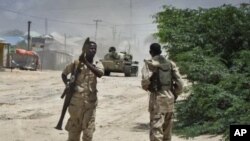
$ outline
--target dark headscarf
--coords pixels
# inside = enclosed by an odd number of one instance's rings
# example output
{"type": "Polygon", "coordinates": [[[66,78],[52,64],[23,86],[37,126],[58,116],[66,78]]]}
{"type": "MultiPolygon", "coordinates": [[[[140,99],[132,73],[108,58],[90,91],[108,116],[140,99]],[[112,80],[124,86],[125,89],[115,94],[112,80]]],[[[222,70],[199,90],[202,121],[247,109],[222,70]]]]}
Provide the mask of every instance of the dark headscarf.
{"type": "Polygon", "coordinates": [[[160,55],[162,53],[160,44],[156,43],[152,43],[150,46],[150,51],[156,55],[160,55]]]}
{"type": "Polygon", "coordinates": [[[116,48],[112,46],[112,47],[109,48],[109,52],[116,51],[116,48]]]}

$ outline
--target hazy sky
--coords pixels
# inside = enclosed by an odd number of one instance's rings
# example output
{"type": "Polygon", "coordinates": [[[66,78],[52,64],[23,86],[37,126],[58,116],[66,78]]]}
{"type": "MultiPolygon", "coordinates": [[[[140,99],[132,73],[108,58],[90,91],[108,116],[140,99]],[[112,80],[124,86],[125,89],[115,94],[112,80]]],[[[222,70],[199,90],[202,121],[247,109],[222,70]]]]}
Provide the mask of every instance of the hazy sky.
{"type": "Polygon", "coordinates": [[[58,31],[57,32],[75,35],[81,35],[85,33],[95,35],[95,24],[94,19],[99,19],[103,21],[99,23],[98,30],[98,34],[100,37],[112,36],[115,30],[116,36],[129,36],[131,27],[133,31],[137,30],[138,34],[133,36],[140,36],[140,34],[153,32],[156,30],[155,25],[152,24],[152,15],[161,10],[162,5],[171,5],[180,8],[189,8],[206,7],[204,8],[219,6],[225,3],[229,3],[236,5],[242,2],[250,2],[247,0],[0,0],[0,15],[1,19],[0,26],[0,32],[9,29],[19,29],[25,31],[27,30],[27,22],[28,20],[32,21],[31,29],[45,34],[45,18],[48,18],[48,32],[58,31]],[[134,25],[130,26],[130,24],[134,25]]]}
{"type": "MultiPolygon", "coordinates": [[[[149,36],[157,31],[156,26],[153,22],[152,15],[153,15],[162,10],[162,5],[171,5],[178,8],[196,8],[200,7],[207,8],[219,6],[225,4],[231,4],[237,6],[243,2],[249,2],[250,0],[0,0],[0,16],[1,20],[0,25],[0,32],[12,29],[18,29],[23,31],[27,31],[27,21],[32,21],[31,30],[39,32],[44,35],[45,31],[45,20],[47,17],[47,27],[48,33],[55,32],[68,35],[80,35],[84,37],[89,37],[94,38],[96,29],[94,20],[101,20],[98,25],[98,33],[97,31],[98,40],[103,39],[110,42],[115,41],[121,41],[121,43],[115,45],[119,48],[123,48],[128,46],[128,42],[126,38],[132,37],[133,41],[130,42],[132,45],[133,52],[136,59],[141,59],[146,55],[148,55],[148,51],[145,47],[149,46],[150,40],[149,36]],[[134,45],[137,48],[133,48],[134,45]]],[[[107,47],[112,45],[112,43],[105,44],[103,40],[100,44],[107,47]]]]}

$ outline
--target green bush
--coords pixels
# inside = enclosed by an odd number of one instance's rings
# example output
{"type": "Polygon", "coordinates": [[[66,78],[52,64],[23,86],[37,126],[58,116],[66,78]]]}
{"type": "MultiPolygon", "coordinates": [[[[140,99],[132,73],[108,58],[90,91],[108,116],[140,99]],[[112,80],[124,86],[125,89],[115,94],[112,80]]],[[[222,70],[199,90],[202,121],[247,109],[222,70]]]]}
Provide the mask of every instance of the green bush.
{"type": "Polygon", "coordinates": [[[178,9],[168,6],[164,6],[164,10],[154,15],[155,21],[158,25],[158,32],[154,34],[156,35],[162,43],[168,43],[167,49],[169,53],[169,57],[177,63],[181,73],[186,75],[193,85],[190,89],[190,96],[185,100],[177,102],[176,107],[176,114],[175,133],[185,137],[192,137],[204,134],[223,134],[226,140],[228,140],[229,134],[229,125],[234,124],[249,124],[250,118],[250,41],[250,7],[234,7],[229,5],[225,5],[217,8],[192,10],[190,9],[178,9]]]}

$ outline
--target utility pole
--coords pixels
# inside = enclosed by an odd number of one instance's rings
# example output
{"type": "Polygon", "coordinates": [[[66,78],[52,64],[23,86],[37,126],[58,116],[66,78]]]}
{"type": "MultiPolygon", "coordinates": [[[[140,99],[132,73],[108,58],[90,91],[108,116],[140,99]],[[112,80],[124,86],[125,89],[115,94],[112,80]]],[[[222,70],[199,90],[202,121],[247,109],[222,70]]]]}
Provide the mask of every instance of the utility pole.
{"type": "Polygon", "coordinates": [[[65,33],[64,35],[64,39],[65,51],[66,53],[66,46],[67,48],[66,40],[67,38],[65,33]]]}
{"type": "Polygon", "coordinates": [[[45,35],[49,34],[48,33],[48,21],[46,17],[45,19],[45,35]]]}
{"type": "Polygon", "coordinates": [[[28,50],[30,50],[30,38],[31,40],[30,33],[30,29],[31,21],[28,21],[28,38],[27,36],[28,44],[28,50]]]}
{"type": "Polygon", "coordinates": [[[130,37],[132,41],[132,22],[133,24],[132,20],[132,16],[133,18],[132,13],[132,0],[130,0],[130,28],[129,26],[130,30],[130,37]]]}
{"type": "Polygon", "coordinates": [[[113,31],[113,41],[115,41],[116,35],[116,25],[113,25],[113,29],[112,27],[113,31]]]}
{"type": "Polygon", "coordinates": [[[132,12],[133,14],[132,10],[133,6],[131,5],[133,4],[132,0],[130,0],[130,28],[129,26],[130,34],[130,41],[129,39],[130,45],[129,46],[129,50],[130,52],[130,48],[134,45],[133,42],[134,42],[133,37],[133,25],[132,27],[133,21],[133,16],[132,12]]]}
{"type": "Polygon", "coordinates": [[[102,22],[102,20],[97,19],[92,21],[96,22],[96,26],[95,35],[95,42],[97,42],[97,34],[98,26],[98,22],[102,22]]]}
{"type": "Polygon", "coordinates": [[[118,43],[120,43],[121,39],[121,30],[118,35],[118,43]]]}

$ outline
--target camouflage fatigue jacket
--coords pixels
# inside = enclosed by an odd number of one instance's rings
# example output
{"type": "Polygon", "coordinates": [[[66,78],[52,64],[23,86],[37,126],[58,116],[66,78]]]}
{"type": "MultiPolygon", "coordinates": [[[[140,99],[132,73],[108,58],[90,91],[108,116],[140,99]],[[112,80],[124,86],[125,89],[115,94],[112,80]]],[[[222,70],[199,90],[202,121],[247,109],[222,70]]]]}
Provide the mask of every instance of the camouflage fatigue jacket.
{"type": "MultiPolygon", "coordinates": [[[[80,63],[81,67],[80,66],[81,71],[78,75],[76,79],[76,83],[75,92],[73,95],[73,97],[80,97],[90,102],[95,102],[97,99],[97,87],[96,89],[97,83],[97,77],[91,70],[87,68],[87,66],[82,63],[81,64],[80,63]]],[[[67,67],[63,70],[63,74],[67,75],[66,76],[72,72],[72,70],[76,68],[79,63],[79,61],[77,60],[66,66],[67,67]],[[73,67],[75,63],[75,68],[73,68],[73,67]]],[[[95,65],[96,68],[104,72],[104,70],[103,66],[100,62],[96,62],[92,65],[95,65]]]]}
{"type": "Polygon", "coordinates": [[[179,74],[176,67],[174,63],[164,57],[160,55],[159,55],[152,57],[152,63],[153,64],[149,65],[149,70],[153,72],[154,73],[159,73],[159,81],[162,81],[161,88],[156,91],[152,92],[151,92],[150,96],[149,107],[149,111],[153,111],[158,113],[162,113],[173,112],[174,106],[174,96],[171,90],[171,82],[173,77],[178,77],[179,79],[179,74]],[[163,72],[158,72],[161,71],[163,72]]]}

